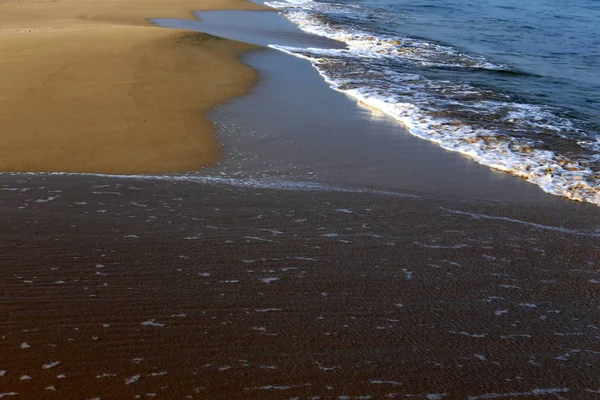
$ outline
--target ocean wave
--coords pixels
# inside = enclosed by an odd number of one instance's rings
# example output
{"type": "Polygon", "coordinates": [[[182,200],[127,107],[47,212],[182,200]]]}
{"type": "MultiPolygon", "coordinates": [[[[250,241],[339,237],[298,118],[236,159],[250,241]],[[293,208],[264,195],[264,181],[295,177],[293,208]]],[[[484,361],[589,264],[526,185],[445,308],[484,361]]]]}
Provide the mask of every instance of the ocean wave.
{"type": "Polygon", "coordinates": [[[323,13],[340,12],[344,5],[298,0],[290,2],[276,2],[269,5],[286,10],[285,15],[302,29],[310,33],[347,43],[346,49],[297,48],[274,45],[270,47],[310,61],[332,88],[348,95],[364,104],[384,112],[404,125],[411,134],[436,143],[445,149],[461,153],[486,166],[521,177],[552,194],[600,205],[600,173],[592,169],[593,164],[600,161],[600,137],[580,130],[568,119],[546,106],[531,104],[521,101],[508,94],[449,80],[428,78],[423,72],[423,68],[462,68],[466,70],[481,69],[492,72],[520,74],[507,66],[491,62],[482,57],[464,54],[451,47],[418,39],[378,35],[350,25],[333,23],[323,13]]]}
{"type": "MultiPolygon", "coordinates": [[[[327,23],[322,15],[311,13],[304,10],[293,9],[286,11],[285,16],[296,24],[303,30],[309,33],[345,43],[348,47],[347,51],[357,56],[372,58],[388,58],[399,59],[423,67],[473,68],[502,71],[510,71],[509,66],[491,63],[483,57],[467,55],[451,47],[414,38],[377,34],[362,31],[358,29],[341,30],[337,27],[327,23]]],[[[309,7],[313,11],[333,8],[336,4],[326,3],[304,2],[306,3],[294,3],[295,7],[309,7]]],[[[266,3],[275,7],[282,7],[281,3],[266,3]]]]}

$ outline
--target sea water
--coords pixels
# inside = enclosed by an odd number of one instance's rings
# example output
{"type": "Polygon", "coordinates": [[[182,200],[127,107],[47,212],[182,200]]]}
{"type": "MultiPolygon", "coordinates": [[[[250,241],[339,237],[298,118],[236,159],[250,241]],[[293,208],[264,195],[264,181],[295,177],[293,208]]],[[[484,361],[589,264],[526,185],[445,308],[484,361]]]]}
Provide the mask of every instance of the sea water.
{"type": "Polygon", "coordinates": [[[549,193],[600,205],[600,2],[593,0],[532,0],[527,2],[511,0],[349,0],[336,2],[321,0],[289,0],[267,2],[305,31],[345,43],[346,49],[307,48],[273,45],[277,49],[309,60],[331,87],[389,115],[407,128],[411,134],[436,143],[446,149],[462,153],[487,166],[525,178],[549,193]]]}

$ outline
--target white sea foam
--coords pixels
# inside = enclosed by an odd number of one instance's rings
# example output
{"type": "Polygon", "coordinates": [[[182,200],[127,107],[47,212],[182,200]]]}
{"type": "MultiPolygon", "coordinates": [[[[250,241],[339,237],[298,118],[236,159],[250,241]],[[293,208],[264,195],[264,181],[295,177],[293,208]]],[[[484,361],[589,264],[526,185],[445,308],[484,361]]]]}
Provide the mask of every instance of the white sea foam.
{"type": "MultiPolygon", "coordinates": [[[[573,160],[549,150],[536,149],[532,141],[499,135],[493,130],[462,124],[455,120],[442,120],[429,116],[426,107],[402,101],[392,94],[382,93],[381,89],[375,86],[370,87],[366,86],[348,89],[344,88],[349,81],[340,78],[334,79],[328,75],[322,65],[322,61],[316,56],[306,55],[306,49],[302,49],[273,45],[271,47],[311,61],[332,88],[352,97],[361,103],[384,112],[404,125],[412,135],[434,142],[444,149],[463,154],[488,167],[513,174],[539,186],[545,192],[579,201],[600,205],[600,189],[597,185],[597,175],[580,160],[573,160]]],[[[529,109],[529,116],[533,118],[538,113],[543,115],[544,111],[533,105],[517,104],[512,103],[510,107],[529,109]]],[[[344,50],[326,50],[330,53],[335,52],[340,53],[344,50]]],[[[407,80],[416,79],[411,75],[403,77],[407,80]]],[[[492,106],[492,104],[482,104],[482,106],[492,106]]]]}
{"type": "Polygon", "coordinates": [[[514,219],[506,217],[498,216],[494,216],[483,214],[454,210],[442,207],[439,207],[443,210],[454,214],[465,215],[469,216],[475,219],[483,219],[504,221],[512,223],[527,225],[539,229],[544,230],[555,231],[568,234],[585,236],[596,237],[600,237],[600,233],[596,232],[588,232],[559,227],[544,225],[536,223],[514,219]]]}
{"type": "Polygon", "coordinates": [[[141,323],[141,325],[148,326],[160,327],[164,327],[165,325],[166,324],[158,323],[155,319],[151,319],[146,321],[145,321],[141,323]]]}
{"type": "Polygon", "coordinates": [[[469,400],[492,399],[513,398],[518,397],[541,396],[547,396],[551,395],[554,397],[560,393],[566,393],[571,390],[567,388],[536,388],[529,392],[523,392],[501,393],[490,393],[482,395],[468,397],[469,400]]]}
{"type": "Polygon", "coordinates": [[[55,361],[47,364],[42,365],[42,368],[45,369],[50,369],[55,367],[61,364],[61,362],[59,361],[55,361]]]}
{"type": "Polygon", "coordinates": [[[138,374],[131,377],[132,378],[125,379],[125,384],[128,385],[137,382],[141,377],[142,376],[138,374]]]}
{"type": "Polygon", "coordinates": [[[347,5],[298,0],[270,2],[266,4],[285,11],[284,15],[306,32],[346,43],[347,49],[298,48],[276,45],[270,47],[310,61],[331,87],[352,97],[359,102],[385,113],[404,125],[412,135],[434,142],[447,150],[461,153],[486,166],[521,177],[551,194],[600,205],[600,176],[588,166],[600,159],[600,138],[577,130],[571,122],[540,106],[515,102],[505,95],[452,82],[428,79],[415,73],[402,73],[388,68],[378,60],[416,68],[433,67],[496,70],[508,70],[507,66],[492,63],[482,57],[463,54],[451,47],[412,38],[394,37],[366,32],[350,26],[331,25],[323,21],[322,15],[328,13],[343,14],[346,18],[360,17],[360,11],[348,9],[347,5]],[[554,138],[579,147],[583,152],[560,153],[540,144],[537,138],[548,133],[554,138]],[[445,110],[458,108],[482,123],[465,122],[445,110]],[[515,134],[505,134],[503,128],[515,134]],[[525,138],[525,133],[537,139],[525,138]],[[497,129],[502,122],[503,129],[497,129]]]}
{"type": "MultiPolygon", "coordinates": [[[[359,20],[369,16],[360,14],[365,11],[362,7],[345,4],[327,3],[299,0],[265,2],[270,6],[284,11],[284,15],[306,32],[348,44],[348,49],[340,51],[366,58],[383,58],[387,57],[405,60],[424,66],[462,67],[504,70],[508,68],[503,65],[491,63],[483,57],[464,54],[451,47],[412,38],[391,36],[362,31],[356,28],[341,29],[337,26],[331,26],[323,22],[315,13],[323,14],[334,13],[338,15],[342,14],[347,18],[355,18],[359,20]]],[[[323,54],[338,52],[341,50],[315,49],[323,54]]]]}
{"type": "Polygon", "coordinates": [[[401,386],[402,384],[403,383],[398,381],[384,380],[380,380],[376,379],[374,380],[370,380],[370,383],[375,384],[384,384],[388,385],[401,386]]]}
{"type": "Polygon", "coordinates": [[[420,196],[396,191],[388,191],[344,186],[332,184],[321,183],[302,181],[291,181],[264,179],[244,178],[229,178],[188,174],[184,175],[119,175],[92,173],[48,172],[21,173],[7,172],[0,172],[0,176],[5,175],[50,176],[94,176],[118,180],[129,179],[176,182],[190,182],[209,185],[226,185],[234,187],[278,190],[287,191],[300,191],[305,192],[309,191],[328,192],[357,193],[366,193],[386,195],[397,197],[401,197],[418,198],[420,196]]]}

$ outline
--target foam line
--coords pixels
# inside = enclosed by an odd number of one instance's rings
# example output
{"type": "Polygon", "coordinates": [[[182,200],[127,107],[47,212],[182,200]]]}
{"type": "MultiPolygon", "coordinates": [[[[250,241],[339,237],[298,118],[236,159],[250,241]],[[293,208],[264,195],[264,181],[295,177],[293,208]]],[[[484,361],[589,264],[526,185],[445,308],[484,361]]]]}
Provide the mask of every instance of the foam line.
{"type": "MultiPolygon", "coordinates": [[[[450,209],[443,207],[439,207],[443,210],[454,214],[465,215],[469,216],[475,219],[479,219],[496,220],[526,225],[539,229],[553,231],[575,235],[593,237],[600,237],[600,233],[585,232],[561,227],[549,226],[540,224],[506,217],[492,216],[484,214],[474,213],[455,210],[450,209]]],[[[598,229],[600,230],[600,226],[598,229]]]]}

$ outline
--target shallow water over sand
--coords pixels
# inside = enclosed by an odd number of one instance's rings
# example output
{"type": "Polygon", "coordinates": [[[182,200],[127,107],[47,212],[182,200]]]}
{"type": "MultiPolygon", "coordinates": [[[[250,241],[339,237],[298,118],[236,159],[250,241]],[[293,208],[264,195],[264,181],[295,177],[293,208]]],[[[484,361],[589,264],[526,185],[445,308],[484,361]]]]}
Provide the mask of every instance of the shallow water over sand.
{"type": "MultiPolygon", "coordinates": [[[[243,60],[259,71],[260,81],[249,95],[235,100],[213,111],[210,116],[217,126],[219,136],[225,147],[224,159],[216,166],[203,170],[201,174],[228,177],[310,181],[434,194],[459,198],[553,203],[568,202],[542,193],[538,188],[506,174],[490,170],[460,155],[443,150],[432,144],[415,138],[394,120],[372,108],[357,106],[353,99],[331,90],[309,63],[276,51],[266,49],[244,55],[243,60]]],[[[160,24],[180,28],[200,30],[234,39],[244,38],[256,44],[264,45],[276,41],[285,45],[335,47],[334,42],[305,34],[278,14],[271,12],[245,12],[216,11],[199,13],[201,21],[157,20],[160,24]]]]}
{"type": "Polygon", "coordinates": [[[143,397],[228,399],[237,398],[272,399],[319,396],[348,396],[440,398],[486,398],[492,394],[509,398],[514,394],[541,398],[555,392],[564,398],[591,399],[598,387],[597,310],[599,232],[580,225],[552,225],[553,215],[483,204],[465,213],[464,202],[366,193],[286,191],[182,181],[150,180],[79,176],[1,175],[0,278],[5,317],[0,323],[1,393],[14,393],[21,398],[102,398],[143,397]]]}

